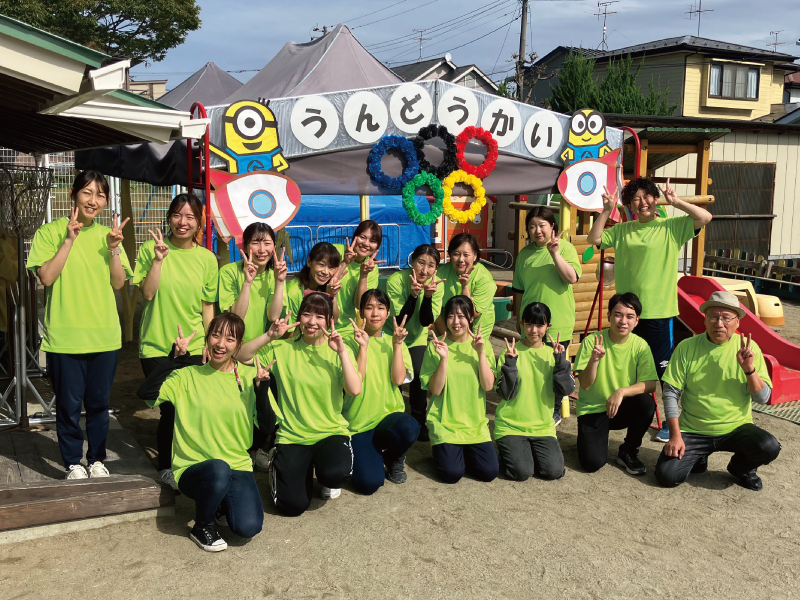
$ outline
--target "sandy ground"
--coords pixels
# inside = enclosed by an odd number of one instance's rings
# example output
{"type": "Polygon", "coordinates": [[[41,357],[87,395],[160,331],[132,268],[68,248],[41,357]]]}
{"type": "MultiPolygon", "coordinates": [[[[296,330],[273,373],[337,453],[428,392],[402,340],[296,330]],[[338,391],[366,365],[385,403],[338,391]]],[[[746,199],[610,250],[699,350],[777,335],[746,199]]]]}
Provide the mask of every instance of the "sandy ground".
{"type": "MultiPolygon", "coordinates": [[[[778,460],[760,470],[765,489],[757,493],[738,487],[724,469],[731,455],[713,454],[706,474],[692,476],[686,485],[668,490],[658,487],[652,473],[661,447],[648,433],[640,454],[649,473],[634,479],[613,463],[622,434],[612,431],[609,464],[595,474],[581,473],[576,454],[576,418],[565,419],[557,431],[567,464],[567,476],[556,482],[533,480],[523,483],[500,480],[487,484],[468,479],[450,487],[435,480],[429,444],[417,443],[408,456],[408,482],[400,486],[388,483],[371,498],[346,489],[339,499],[326,502],[316,499],[307,514],[295,519],[277,516],[267,495],[266,476],[257,474],[266,510],[263,532],[248,543],[221,529],[230,544],[228,551],[214,555],[200,551],[187,538],[194,503],[179,496],[174,519],[149,520],[0,547],[0,598],[318,598],[528,598],[549,596],[576,598],[789,598],[798,596],[800,537],[800,430],[796,424],[755,413],[755,422],[777,436],[784,448],[778,460]]],[[[120,420],[152,456],[157,415],[134,396],[142,377],[134,343],[124,346],[112,396],[114,406],[122,409],[120,420]]],[[[800,307],[785,304],[788,324],[781,333],[796,343],[800,343],[800,307]]]]}

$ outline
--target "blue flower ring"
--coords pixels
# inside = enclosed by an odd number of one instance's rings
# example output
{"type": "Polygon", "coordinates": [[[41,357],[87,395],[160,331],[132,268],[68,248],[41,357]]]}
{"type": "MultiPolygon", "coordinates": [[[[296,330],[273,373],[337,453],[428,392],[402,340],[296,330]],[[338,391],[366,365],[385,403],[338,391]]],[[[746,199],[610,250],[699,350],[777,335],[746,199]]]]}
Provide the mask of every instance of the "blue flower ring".
{"type": "Polygon", "coordinates": [[[380,187],[399,191],[419,173],[419,162],[414,144],[403,136],[392,135],[383,137],[372,148],[367,161],[368,172],[372,180],[380,187]],[[389,177],[382,170],[381,159],[390,148],[394,148],[402,152],[406,165],[401,175],[397,177],[389,177]]]}

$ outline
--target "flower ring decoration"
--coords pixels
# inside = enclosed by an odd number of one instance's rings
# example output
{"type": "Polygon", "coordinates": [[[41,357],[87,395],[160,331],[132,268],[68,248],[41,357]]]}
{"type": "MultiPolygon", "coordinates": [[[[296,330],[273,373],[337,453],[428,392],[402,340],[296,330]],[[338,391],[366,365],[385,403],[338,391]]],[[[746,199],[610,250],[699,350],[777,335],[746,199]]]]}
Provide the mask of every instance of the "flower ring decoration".
{"type": "Polygon", "coordinates": [[[420,167],[420,171],[430,173],[436,175],[439,179],[443,179],[458,168],[456,157],[457,149],[455,136],[448,131],[446,127],[441,125],[432,124],[420,129],[417,136],[413,141],[417,154],[420,167]],[[435,137],[439,137],[444,142],[446,147],[442,162],[438,167],[433,165],[425,158],[424,149],[425,142],[435,137]]]}
{"type": "Polygon", "coordinates": [[[456,148],[457,146],[456,158],[459,169],[481,179],[485,178],[495,169],[498,157],[498,145],[491,133],[482,128],[471,126],[466,128],[460,133],[456,139],[456,148]],[[464,154],[466,146],[470,139],[476,139],[480,141],[485,145],[487,152],[486,158],[482,164],[477,166],[470,165],[466,160],[464,154]]]}
{"type": "Polygon", "coordinates": [[[485,189],[483,188],[481,179],[462,170],[457,170],[450,174],[442,183],[442,187],[444,191],[443,210],[445,215],[454,222],[463,223],[474,221],[486,203],[485,189]],[[475,199],[471,204],[468,210],[464,211],[456,210],[453,206],[451,200],[454,185],[460,182],[472,187],[475,199]]]}
{"type": "Polygon", "coordinates": [[[372,179],[378,186],[394,190],[401,190],[419,171],[419,163],[414,145],[411,141],[401,136],[392,135],[383,137],[372,148],[368,158],[368,171],[372,179]],[[403,154],[406,164],[403,173],[397,177],[390,177],[382,171],[381,160],[389,148],[396,148],[403,154]]]}
{"type": "Polygon", "coordinates": [[[423,226],[428,226],[432,224],[441,216],[443,209],[444,192],[441,182],[434,174],[426,172],[421,172],[415,176],[412,180],[405,184],[402,191],[402,203],[409,217],[415,224],[423,226]],[[435,201],[428,212],[423,214],[417,209],[414,199],[416,189],[427,184],[433,192],[435,201]]]}

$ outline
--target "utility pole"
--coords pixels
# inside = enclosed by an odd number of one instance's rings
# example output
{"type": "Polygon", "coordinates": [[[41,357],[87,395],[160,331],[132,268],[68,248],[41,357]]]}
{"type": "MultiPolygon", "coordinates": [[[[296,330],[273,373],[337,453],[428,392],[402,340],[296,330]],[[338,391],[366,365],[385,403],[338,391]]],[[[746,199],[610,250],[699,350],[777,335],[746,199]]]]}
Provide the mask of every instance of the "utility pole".
{"type": "Polygon", "coordinates": [[[706,12],[713,12],[713,9],[702,9],[702,0],[698,0],[698,4],[691,6],[689,11],[687,11],[687,15],[688,13],[690,21],[696,13],[698,20],[697,34],[698,38],[700,36],[700,32],[701,18],[702,14],[706,12]]]}
{"type": "Polygon", "coordinates": [[[528,4],[529,0],[522,0],[521,19],[521,25],[519,51],[517,65],[517,99],[522,102],[523,94],[524,72],[527,51],[526,46],[527,19],[528,13],[528,4]]]}
{"type": "Polygon", "coordinates": [[[777,31],[771,31],[769,35],[774,36],[774,41],[767,44],[767,46],[772,46],[773,52],[777,52],[778,47],[785,44],[784,42],[778,42],[778,34],[785,30],[779,30],[777,31]]]}
{"type": "Polygon", "coordinates": [[[602,40],[598,48],[606,51],[608,50],[607,39],[607,18],[609,15],[618,14],[615,12],[608,12],[608,6],[619,1],[620,0],[610,0],[612,1],[598,2],[597,6],[598,8],[598,12],[593,14],[599,18],[603,16],[603,31],[602,40]]]}
{"type": "Polygon", "coordinates": [[[422,62],[422,50],[423,42],[432,39],[430,38],[423,37],[425,30],[423,29],[413,29],[412,31],[419,34],[411,39],[419,40],[419,55],[418,62],[422,62]]]}

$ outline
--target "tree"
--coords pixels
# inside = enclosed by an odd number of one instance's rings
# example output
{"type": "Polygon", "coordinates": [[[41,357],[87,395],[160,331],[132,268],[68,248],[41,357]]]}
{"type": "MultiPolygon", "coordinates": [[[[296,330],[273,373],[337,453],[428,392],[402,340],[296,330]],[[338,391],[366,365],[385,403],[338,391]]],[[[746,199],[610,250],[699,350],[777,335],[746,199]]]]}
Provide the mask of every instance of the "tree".
{"type": "Polygon", "coordinates": [[[534,65],[539,55],[535,52],[530,52],[523,60],[519,60],[519,53],[512,54],[512,61],[515,65],[515,74],[505,79],[498,88],[497,94],[529,104],[535,85],[540,81],[550,79],[558,75],[558,70],[548,73],[546,65],[534,65]]]}
{"type": "Polygon", "coordinates": [[[585,57],[582,51],[576,52],[570,51],[562,68],[558,85],[553,86],[551,102],[553,109],[559,112],[570,114],[582,108],[593,108],[604,113],[671,116],[678,104],[668,104],[669,88],[662,90],[656,87],[652,77],[648,85],[648,95],[644,96],[637,82],[639,73],[644,63],[644,58],[634,69],[631,54],[616,61],[612,59],[609,63],[606,75],[598,85],[594,77],[595,60],[585,57]]]}
{"type": "Polygon", "coordinates": [[[200,28],[199,7],[193,0],[0,0],[0,13],[75,42],[111,55],[129,57],[133,65],[140,63],[158,62],[165,58],[167,51],[183,43],[188,33],[200,28]]]}

